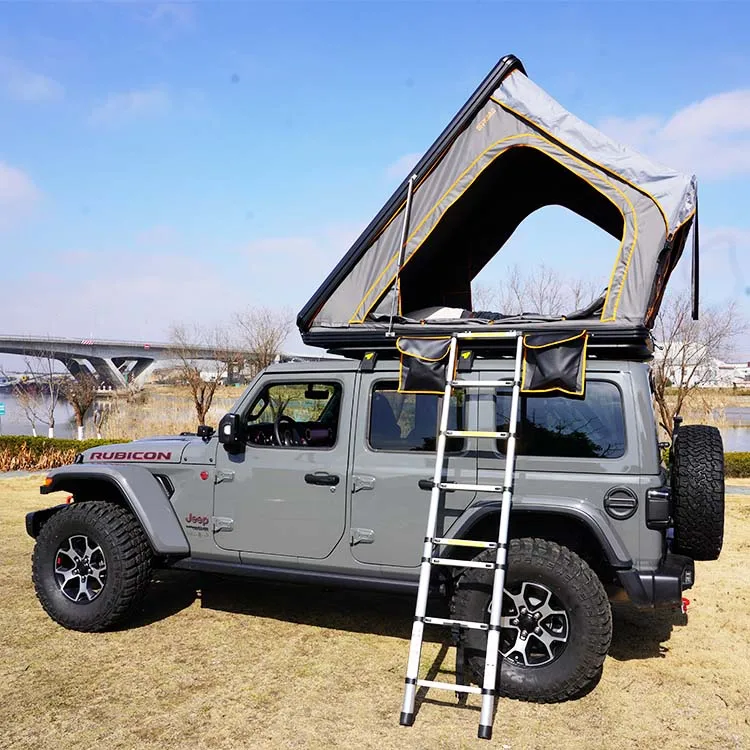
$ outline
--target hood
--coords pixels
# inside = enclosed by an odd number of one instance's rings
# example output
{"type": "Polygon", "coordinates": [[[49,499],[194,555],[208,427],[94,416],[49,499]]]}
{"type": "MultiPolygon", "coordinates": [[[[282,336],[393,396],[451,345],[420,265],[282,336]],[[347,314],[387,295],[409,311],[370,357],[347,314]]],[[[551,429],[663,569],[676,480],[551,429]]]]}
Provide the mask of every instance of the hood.
{"type": "Polygon", "coordinates": [[[114,444],[95,447],[82,452],[82,462],[119,462],[174,463],[180,463],[186,448],[191,444],[196,442],[205,445],[204,441],[196,436],[166,436],[162,437],[153,437],[120,444],[114,444]]]}

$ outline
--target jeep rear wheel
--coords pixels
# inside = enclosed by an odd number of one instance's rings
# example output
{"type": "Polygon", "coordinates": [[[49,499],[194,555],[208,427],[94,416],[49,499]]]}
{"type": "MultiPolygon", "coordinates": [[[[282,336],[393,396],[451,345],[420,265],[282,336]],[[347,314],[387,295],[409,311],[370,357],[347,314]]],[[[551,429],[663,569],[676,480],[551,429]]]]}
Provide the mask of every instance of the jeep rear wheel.
{"type": "Polygon", "coordinates": [[[144,594],[150,579],[152,555],[148,542],[140,525],[129,511],[113,503],[104,501],[75,502],[57,512],[44,524],[37,538],[32,560],[32,577],[38,599],[51,618],[66,628],[89,632],[106,630],[122,622],[132,613],[144,594]]]}
{"type": "MultiPolygon", "coordinates": [[[[557,702],[576,697],[597,681],[611,641],[612,623],[609,601],[599,578],[584,561],[569,549],[545,540],[528,538],[510,541],[501,620],[500,653],[497,688],[501,696],[535,702],[557,702]]],[[[489,622],[493,573],[484,569],[470,568],[460,577],[452,602],[453,617],[462,620],[489,622]]],[[[481,685],[483,680],[486,631],[466,630],[462,634],[468,668],[473,679],[481,685]]],[[[495,551],[487,550],[476,557],[476,561],[493,562],[495,551]]]]}
{"type": "Polygon", "coordinates": [[[688,425],[679,427],[674,443],[671,468],[674,526],[674,551],[697,560],[716,560],[722,550],[724,522],[724,458],[721,434],[717,428],[700,425],[688,425]]]}

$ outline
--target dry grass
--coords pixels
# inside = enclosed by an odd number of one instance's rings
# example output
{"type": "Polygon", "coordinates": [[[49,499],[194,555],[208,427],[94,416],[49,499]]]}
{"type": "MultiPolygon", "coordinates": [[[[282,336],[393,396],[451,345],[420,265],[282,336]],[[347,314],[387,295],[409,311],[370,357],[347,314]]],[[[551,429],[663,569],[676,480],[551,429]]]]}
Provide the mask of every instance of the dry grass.
{"type": "MultiPolygon", "coordinates": [[[[548,707],[501,701],[492,745],[475,740],[478,715],[475,695],[467,708],[456,708],[449,693],[433,693],[422,703],[413,729],[397,726],[413,602],[409,599],[164,574],[154,586],[136,626],[120,632],[92,635],[69,632],[55,625],[37,605],[29,578],[29,556],[33,542],[23,533],[23,513],[44,504],[33,479],[0,480],[0,635],[0,746],[4,748],[283,748],[506,748],[750,748],[750,729],[747,697],[750,693],[750,583],[745,569],[750,555],[750,496],[729,498],[726,547],[719,563],[699,563],[688,627],[673,624],[676,618],[617,611],[613,644],[599,687],[578,701],[548,707]]],[[[437,643],[426,644],[425,665],[430,666],[441,649],[437,643]]]]}
{"type": "MultiPolygon", "coordinates": [[[[183,431],[194,432],[197,425],[197,419],[192,400],[186,387],[182,386],[149,386],[132,401],[119,397],[111,400],[108,405],[108,415],[102,431],[103,438],[113,438],[134,439],[162,435],[176,435],[183,431]]],[[[232,388],[220,388],[215,395],[212,406],[207,416],[206,423],[216,427],[220,419],[231,407],[243,390],[232,388]]]]}

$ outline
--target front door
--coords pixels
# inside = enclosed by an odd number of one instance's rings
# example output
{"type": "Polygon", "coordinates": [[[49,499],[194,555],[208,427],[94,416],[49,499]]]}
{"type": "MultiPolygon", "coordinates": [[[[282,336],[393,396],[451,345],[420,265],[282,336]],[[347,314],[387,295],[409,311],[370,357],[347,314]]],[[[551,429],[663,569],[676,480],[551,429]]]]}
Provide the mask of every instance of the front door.
{"type": "Polygon", "coordinates": [[[276,376],[265,378],[240,412],[246,445],[241,453],[231,454],[220,448],[217,455],[214,509],[215,542],[220,547],[249,553],[322,559],[329,555],[345,532],[349,434],[354,373],[337,374],[331,378],[301,377],[295,373],[292,377],[276,376]]]}
{"type": "MultiPolygon", "coordinates": [[[[393,373],[361,374],[352,476],[352,555],[361,562],[391,566],[414,567],[420,563],[427,520],[430,492],[419,488],[419,480],[432,480],[435,464],[435,444],[441,397],[429,394],[404,394],[396,392],[398,385],[393,373]]],[[[446,482],[476,483],[476,454],[472,441],[452,437],[448,442],[446,482]]],[[[473,493],[460,492],[443,493],[439,516],[438,534],[444,534],[473,498],[473,493]]],[[[467,429],[470,415],[462,393],[452,404],[451,427],[467,429]]]]}

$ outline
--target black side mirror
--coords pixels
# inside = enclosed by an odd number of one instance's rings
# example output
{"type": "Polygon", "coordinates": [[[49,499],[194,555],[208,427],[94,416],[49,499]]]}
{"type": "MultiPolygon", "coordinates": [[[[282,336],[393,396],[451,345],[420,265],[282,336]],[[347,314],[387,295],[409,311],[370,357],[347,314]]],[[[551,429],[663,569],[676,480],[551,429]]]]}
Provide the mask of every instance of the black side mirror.
{"type": "Polygon", "coordinates": [[[219,441],[228,452],[237,452],[243,445],[241,433],[240,414],[232,413],[228,413],[220,420],[218,435],[219,441]]]}

